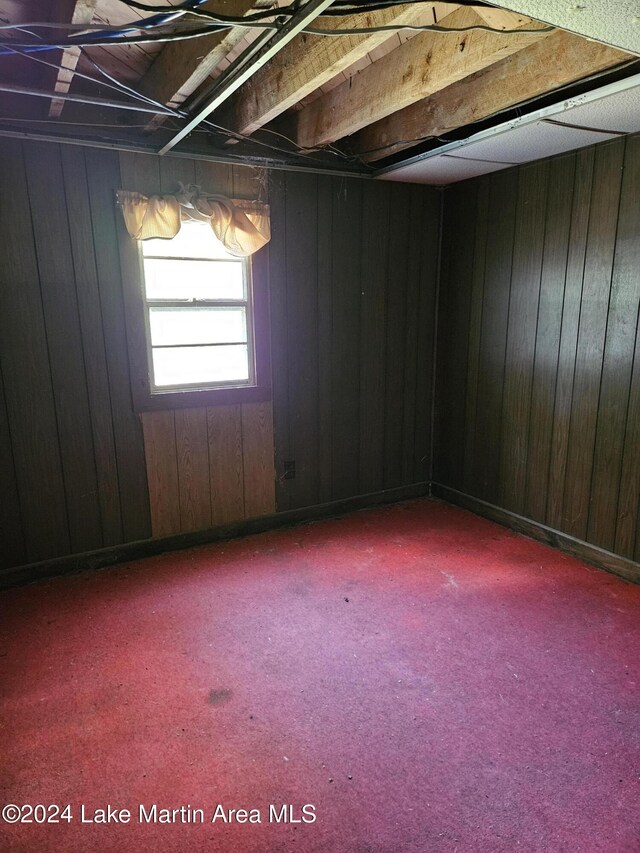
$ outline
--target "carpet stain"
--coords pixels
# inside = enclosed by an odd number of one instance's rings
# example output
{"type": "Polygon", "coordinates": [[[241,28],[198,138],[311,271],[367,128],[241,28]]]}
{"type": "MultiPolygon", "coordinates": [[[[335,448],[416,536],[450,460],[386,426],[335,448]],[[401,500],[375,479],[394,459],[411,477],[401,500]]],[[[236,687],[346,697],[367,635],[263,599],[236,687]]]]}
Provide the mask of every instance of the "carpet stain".
{"type": "Polygon", "coordinates": [[[229,689],[211,689],[208,695],[208,703],[215,706],[223,704],[229,701],[232,697],[232,691],[229,689]]]}

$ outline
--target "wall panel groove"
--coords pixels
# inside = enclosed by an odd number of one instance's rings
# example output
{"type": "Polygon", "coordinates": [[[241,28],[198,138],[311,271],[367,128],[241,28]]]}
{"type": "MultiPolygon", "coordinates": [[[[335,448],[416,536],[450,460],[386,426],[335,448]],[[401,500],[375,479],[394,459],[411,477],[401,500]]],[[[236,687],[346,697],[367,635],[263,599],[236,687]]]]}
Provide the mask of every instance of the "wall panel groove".
{"type": "Polygon", "coordinates": [[[569,430],[579,322],[582,294],[594,159],[594,149],[590,148],[575,155],[576,164],[569,246],[565,282],[553,421],[546,522],[550,527],[561,528],[565,476],[568,454],[569,430]]]}
{"type": "Polygon", "coordinates": [[[546,514],[546,501],[548,485],[555,396],[557,379],[569,238],[569,233],[575,174],[575,156],[556,159],[550,163],[545,232],[540,285],[529,419],[529,440],[524,513],[537,521],[544,521],[546,514]]]}
{"type": "Polygon", "coordinates": [[[511,275],[511,292],[508,317],[503,398],[500,473],[500,503],[512,512],[521,513],[523,507],[526,482],[532,367],[536,337],[546,202],[548,163],[527,165],[520,170],[511,275]]]}
{"type": "Polygon", "coordinates": [[[640,295],[640,238],[640,150],[637,138],[629,142],[625,155],[610,296],[608,310],[599,398],[588,523],[588,537],[593,543],[609,550],[614,546],[616,521],[621,484],[623,451],[626,421],[631,389],[631,380],[640,295]]]}
{"type": "Polygon", "coordinates": [[[0,150],[4,179],[4,199],[11,199],[11,204],[0,204],[0,226],[4,239],[3,250],[0,254],[0,277],[2,281],[2,309],[0,313],[0,363],[3,375],[8,427],[10,434],[27,560],[35,561],[69,553],[70,545],[63,476],[46,335],[28,196],[23,147],[20,142],[2,141],[0,150]]]}
{"type": "Polygon", "coordinates": [[[72,550],[81,552],[103,542],[95,461],[79,315],[60,147],[43,143],[34,143],[26,147],[27,181],[41,290],[52,385],[72,550]]]}
{"type": "Polygon", "coordinates": [[[115,191],[122,185],[118,157],[115,152],[87,149],[85,153],[94,248],[100,301],[107,355],[107,362],[118,473],[119,488],[124,541],[147,538],[151,533],[150,515],[142,429],[141,424],[133,410],[130,382],[124,299],[121,276],[119,243],[124,228],[115,205],[115,191]]]}
{"type": "Polygon", "coordinates": [[[85,159],[83,149],[63,146],[61,152],[68,209],[75,211],[69,218],[69,223],[82,342],[89,404],[103,539],[104,545],[112,545],[123,541],[118,477],[105,344],[96,267],[94,256],[85,159]]]}
{"type": "Polygon", "coordinates": [[[498,500],[500,455],[486,452],[486,447],[499,447],[502,434],[502,408],[504,384],[507,329],[511,291],[513,241],[518,182],[516,172],[509,171],[495,175],[489,181],[489,210],[482,296],[482,324],[480,338],[477,397],[480,402],[476,409],[476,437],[482,452],[475,453],[472,462],[472,481],[476,490],[486,501],[498,500]]]}
{"type": "Polygon", "coordinates": [[[601,383],[605,336],[611,289],[612,269],[619,207],[621,175],[625,141],[621,139],[598,147],[596,153],[578,335],[563,503],[562,529],[580,539],[586,538],[597,418],[601,383]]]}

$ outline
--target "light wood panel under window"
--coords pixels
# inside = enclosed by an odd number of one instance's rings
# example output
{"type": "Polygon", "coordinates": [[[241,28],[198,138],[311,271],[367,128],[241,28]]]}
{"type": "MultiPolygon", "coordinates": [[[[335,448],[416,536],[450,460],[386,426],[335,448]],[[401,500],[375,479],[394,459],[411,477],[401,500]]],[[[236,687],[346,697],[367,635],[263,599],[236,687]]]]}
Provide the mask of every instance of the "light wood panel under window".
{"type": "Polygon", "coordinates": [[[268,402],[146,413],[142,414],[151,517],[152,535],[156,537],[202,529],[275,512],[275,488],[272,405],[268,402]]]}

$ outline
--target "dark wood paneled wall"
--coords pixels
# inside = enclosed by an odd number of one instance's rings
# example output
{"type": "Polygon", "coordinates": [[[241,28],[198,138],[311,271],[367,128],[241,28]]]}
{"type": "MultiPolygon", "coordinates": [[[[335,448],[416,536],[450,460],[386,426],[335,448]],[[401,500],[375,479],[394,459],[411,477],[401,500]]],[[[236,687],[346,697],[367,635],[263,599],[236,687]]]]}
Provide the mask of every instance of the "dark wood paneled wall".
{"type": "MultiPolygon", "coordinates": [[[[112,151],[3,140],[0,144],[0,169],[4,190],[0,205],[0,408],[0,569],[153,536],[143,428],[131,400],[119,241],[121,226],[113,192],[125,182],[132,190],[173,192],[178,181],[194,180],[229,195],[255,195],[257,173],[252,170],[150,155],[120,156],[112,151]]],[[[273,232],[270,261],[276,475],[281,476],[285,459],[296,461],[296,479],[277,482],[278,510],[301,507],[427,479],[429,470],[432,357],[440,198],[433,190],[276,172],[270,178],[273,232]]],[[[253,496],[247,478],[251,465],[244,472],[244,500],[252,514],[263,511],[264,482],[253,496]]],[[[190,530],[203,507],[193,507],[187,522],[190,530]]],[[[212,490],[200,489],[208,501],[212,490]]]]}
{"type": "Polygon", "coordinates": [[[0,367],[4,389],[4,404],[0,410],[3,442],[0,510],[3,566],[15,565],[147,537],[151,534],[141,425],[131,406],[124,317],[113,190],[120,183],[118,156],[113,152],[2,140],[0,158],[4,191],[0,209],[0,232],[3,236],[3,249],[0,253],[0,367]]]}
{"type": "Polygon", "coordinates": [[[296,462],[296,479],[276,481],[278,510],[311,505],[428,480],[430,471],[434,316],[439,242],[440,195],[431,188],[292,173],[273,173],[271,187],[273,238],[270,247],[271,272],[272,342],[276,468],[280,476],[288,459],[296,462]]]}
{"type": "Polygon", "coordinates": [[[443,256],[438,331],[438,376],[434,481],[443,484],[631,559],[640,560],[640,537],[637,532],[640,487],[640,345],[638,319],[640,292],[640,137],[635,136],[466,182],[445,191],[443,256]]]}

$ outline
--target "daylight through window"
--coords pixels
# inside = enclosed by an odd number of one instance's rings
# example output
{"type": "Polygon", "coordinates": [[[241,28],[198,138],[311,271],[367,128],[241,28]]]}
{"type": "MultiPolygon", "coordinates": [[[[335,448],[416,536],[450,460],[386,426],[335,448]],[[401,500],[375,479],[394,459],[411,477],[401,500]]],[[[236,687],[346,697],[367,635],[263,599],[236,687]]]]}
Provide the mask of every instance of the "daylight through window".
{"type": "Polygon", "coordinates": [[[142,242],[148,351],[152,392],[188,388],[208,389],[253,384],[255,380],[250,270],[249,259],[235,257],[229,254],[206,223],[184,222],[177,236],[170,240],[152,239],[142,242]]]}

